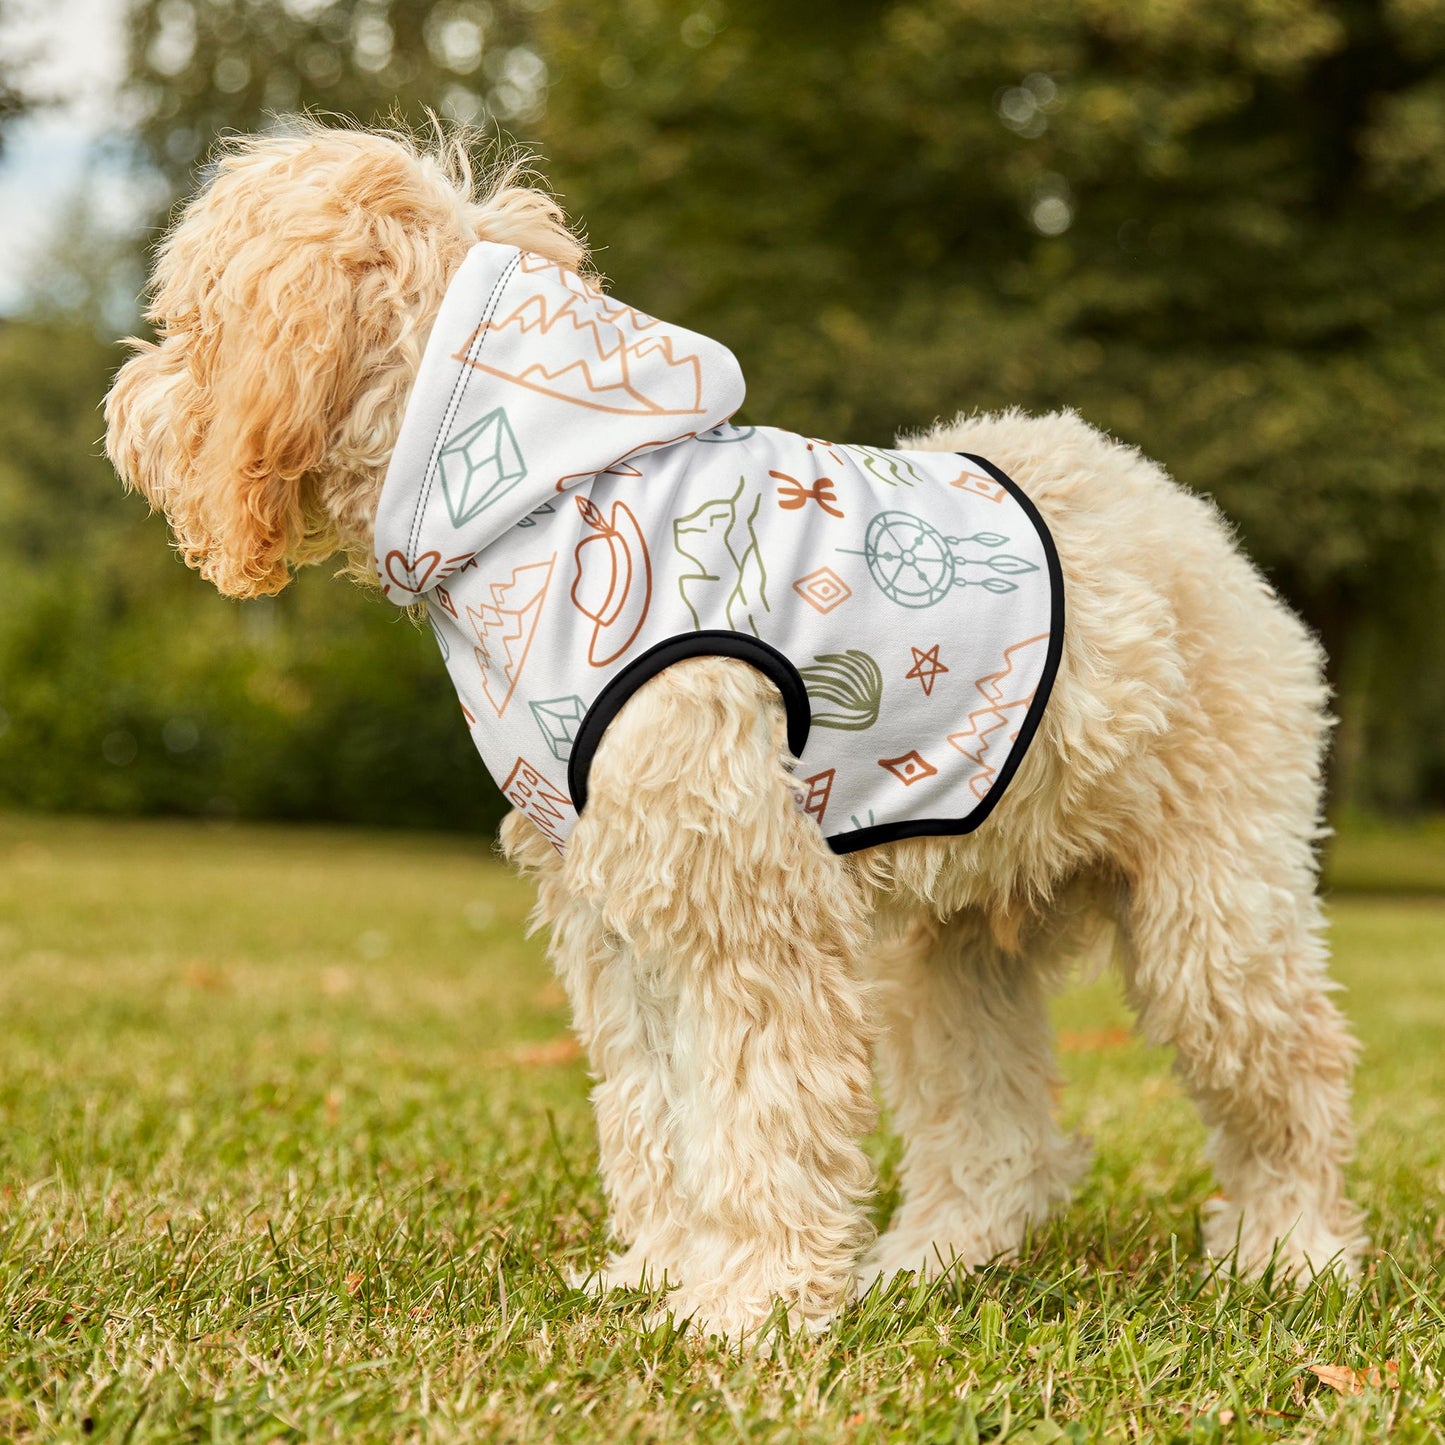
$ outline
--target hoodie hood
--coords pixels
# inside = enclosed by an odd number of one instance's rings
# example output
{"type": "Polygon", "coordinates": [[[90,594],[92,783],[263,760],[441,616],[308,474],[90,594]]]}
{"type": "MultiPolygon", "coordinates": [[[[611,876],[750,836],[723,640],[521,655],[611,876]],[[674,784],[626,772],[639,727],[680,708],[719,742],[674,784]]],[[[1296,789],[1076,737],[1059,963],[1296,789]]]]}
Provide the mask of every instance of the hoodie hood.
{"type": "Polygon", "coordinates": [[[619,303],[573,271],[514,247],[484,242],[474,246],[448,288],[424,353],[381,493],[375,532],[376,564],[383,592],[401,607],[416,601],[511,529],[528,523],[529,514],[553,512],[558,494],[625,467],[629,458],[692,438],[727,420],[743,403],[745,387],[738,361],[722,344],[619,303]]]}

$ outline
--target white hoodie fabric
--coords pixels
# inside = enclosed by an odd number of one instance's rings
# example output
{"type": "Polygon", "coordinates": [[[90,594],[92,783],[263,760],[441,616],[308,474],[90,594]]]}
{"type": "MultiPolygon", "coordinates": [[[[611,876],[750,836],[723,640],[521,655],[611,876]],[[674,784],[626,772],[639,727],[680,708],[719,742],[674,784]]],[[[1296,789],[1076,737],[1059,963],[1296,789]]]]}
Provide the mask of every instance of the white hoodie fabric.
{"type": "Polygon", "coordinates": [[[1015,484],[982,457],[844,445],[729,421],[745,399],[739,363],[723,345],[630,308],[567,269],[512,247],[477,244],[450,285],[427,346],[385,482],[376,524],[376,563],[383,590],[400,607],[424,600],[475,744],[502,791],[560,850],[586,803],[588,769],[605,727],[638,686],[677,660],[704,655],[743,658],[777,684],[786,709],[799,806],[818,821],[834,851],[847,852],[902,837],[970,832],[989,815],[1016,770],[1045,706],[1063,643],[1063,591],[1057,558],[1043,520],[1015,484]]]}

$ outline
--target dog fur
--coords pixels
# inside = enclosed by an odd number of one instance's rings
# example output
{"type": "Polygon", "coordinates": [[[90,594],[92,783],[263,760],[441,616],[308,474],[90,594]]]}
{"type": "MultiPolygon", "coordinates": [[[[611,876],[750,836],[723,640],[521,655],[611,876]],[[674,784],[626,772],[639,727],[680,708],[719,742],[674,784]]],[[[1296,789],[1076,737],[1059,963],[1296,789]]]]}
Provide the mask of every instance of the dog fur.
{"type": "MultiPolygon", "coordinates": [[[[618,1251],[593,1278],[598,1287],[666,1281],[671,1313],[733,1340],[758,1332],[780,1300],[797,1325],[822,1328],[862,1281],[1009,1257],[1027,1228],[1068,1198],[1087,1157],[1055,1124],[1048,992],[1113,923],[1125,984],[1145,1039],[1175,1049],[1178,1071],[1212,1131],[1211,1156],[1224,1196],[1206,1219],[1206,1246],[1249,1272],[1353,1271],[1365,1242],[1341,1181],[1352,1144],[1348,1089],[1355,1048],[1332,999],[1315,874],[1327,716],[1319,647],[1237,549],[1220,515],[1146,459],[1066,412],[1031,418],[1013,410],[946,423],[905,445],[987,455],[1032,497],[1058,545],[1069,608],[1061,666],[1035,742],[988,824],[969,836],[907,840],[839,858],[797,806],[777,692],[744,662],[680,662],[640,689],[611,726],[595,755],[589,804],[561,858],[520,813],[503,824],[504,852],[538,882],[538,909],[594,1075],[602,1174],[618,1251]],[[872,1057],[903,1145],[900,1209],[876,1241],[866,1215],[873,1174],[861,1142],[875,1124],[872,1057]]],[[[476,239],[509,242],[575,268],[586,256],[552,200],[512,171],[479,190],[459,144],[305,125],[287,134],[231,142],[158,251],[149,314],[158,340],[136,343],[107,400],[107,448],[121,476],[167,514],[184,559],[231,597],[277,592],[297,566],[338,554],[371,583],[374,512],[416,367],[448,282],[476,239]]]]}

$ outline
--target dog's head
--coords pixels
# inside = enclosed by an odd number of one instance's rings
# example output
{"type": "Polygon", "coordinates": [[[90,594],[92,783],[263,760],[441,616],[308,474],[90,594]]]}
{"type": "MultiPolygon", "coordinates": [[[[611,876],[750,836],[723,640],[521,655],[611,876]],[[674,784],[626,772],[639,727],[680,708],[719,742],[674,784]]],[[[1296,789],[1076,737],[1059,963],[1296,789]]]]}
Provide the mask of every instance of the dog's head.
{"type": "Polygon", "coordinates": [[[136,353],[121,369],[106,400],[107,452],[121,477],[167,516],[184,559],[225,594],[241,598],[275,592],[287,585],[291,567],[345,551],[360,576],[369,557],[377,498],[424,344],[448,283],[476,239],[509,242],[575,268],[585,255],[549,195],[519,184],[517,164],[479,189],[459,140],[428,151],[404,137],[306,124],[289,134],[241,139],[224,145],[210,183],[186,206],[157,253],[147,314],[158,339],[130,342],[136,353]]]}

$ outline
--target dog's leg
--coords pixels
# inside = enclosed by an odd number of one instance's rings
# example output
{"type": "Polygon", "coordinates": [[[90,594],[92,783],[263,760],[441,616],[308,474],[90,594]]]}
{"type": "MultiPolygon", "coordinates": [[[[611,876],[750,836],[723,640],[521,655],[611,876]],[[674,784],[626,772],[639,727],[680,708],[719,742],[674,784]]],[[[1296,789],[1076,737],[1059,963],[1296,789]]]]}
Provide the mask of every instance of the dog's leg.
{"type": "Polygon", "coordinates": [[[823,1326],[851,1290],[853,1267],[869,1233],[864,1206],[872,1173],[859,1141],[874,1122],[863,989],[853,964],[865,936],[864,902],[850,869],[828,850],[815,823],[799,811],[782,753],[782,717],[772,688],[744,663],[699,660],[676,665],[645,686],[610,726],[592,766],[589,804],[568,845],[567,876],[633,959],[632,994],[610,1004],[613,1012],[635,1012],[639,980],[652,1004],[648,1052],[666,1098],[666,1111],[641,1123],[649,1156],[668,1161],[656,1176],[669,1197],[669,1277],[680,1281],[668,1308],[705,1331],[737,1340],[758,1331],[780,1299],[797,1325],[823,1326]]]}
{"type": "Polygon", "coordinates": [[[1287,1272],[1354,1271],[1364,1242],[1357,1213],[1345,1198],[1342,1175],[1352,1147],[1349,1085],[1355,1046],[1331,998],[1321,920],[1305,844],[1279,840],[1272,848],[1245,829],[1212,842],[1202,826],[1176,845],[1151,848],[1134,880],[1128,912],[1127,986],[1148,1040],[1175,1045],[1179,1072],[1212,1130],[1211,1156],[1225,1196],[1206,1221],[1205,1247],[1223,1257],[1238,1248],[1237,1267],[1250,1274],[1262,1272],[1277,1249],[1279,1266],[1287,1272]]]}
{"type": "Polygon", "coordinates": [[[597,1291],[677,1284],[688,1222],[679,1204],[668,1146],[669,1112],[668,1057],[671,1046],[672,998],[652,986],[646,959],[599,930],[588,958],[579,957],[581,950],[569,950],[568,970],[576,1020],[598,1080],[591,1095],[597,1119],[601,1177],[610,1212],[609,1230],[620,1249],[592,1279],[597,1291]]]}
{"type": "Polygon", "coordinates": [[[569,880],[567,864],[523,813],[513,811],[502,824],[502,844],[508,860],[538,883],[538,904],[533,921],[550,929],[550,958],[569,998],[573,1024],[596,1080],[591,1095],[598,1126],[599,1170],[609,1209],[608,1232],[619,1248],[600,1269],[580,1274],[578,1280],[599,1294],[611,1288],[661,1285],[667,1277],[676,1282],[684,1221],[678,1218],[666,1144],[668,1124],[667,1059],[671,1046],[672,1001],[650,989],[647,965],[604,922],[601,911],[569,880]]]}
{"type": "Polygon", "coordinates": [[[884,1024],[877,1051],[886,1098],[904,1142],[900,1207],[888,1231],[878,1241],[860,1276],[864,1284],[912,1269],[934,1275],[957,1264],[969,1269],[1014,1252],[1029,1222],[1040,1220],[1068,1197],[1088,1158],[1087,1145],[1060,1132],[1050,1103],[1055,1071],[1045,997],[1053,962],[1046,956],[1000,949],[981,913],[958,914],[946,924],[915,922],[900,939],[881,944],[873,954],[884,1024]]]}

